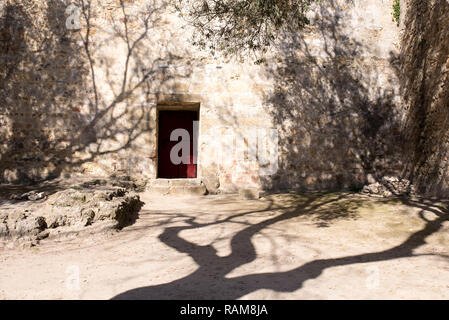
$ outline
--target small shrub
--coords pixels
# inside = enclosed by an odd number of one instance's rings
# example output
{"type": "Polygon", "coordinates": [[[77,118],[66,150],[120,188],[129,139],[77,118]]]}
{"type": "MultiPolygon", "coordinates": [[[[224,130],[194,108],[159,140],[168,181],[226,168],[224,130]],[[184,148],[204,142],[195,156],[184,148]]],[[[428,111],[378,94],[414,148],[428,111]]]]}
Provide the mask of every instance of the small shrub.
{"type": "Polygon", "coordinates": [[[76,201],[80,201],[84,203],[86,203],[86,196],[84,195],[82,196],[72,196],[72,199],[76,201]]]}
{"type": "Polygon", "coordinates": [[[393,18],[395,22],[396,20],[398,27],[400,23],[400,0],[395,0],[393,4],[393,18]]]}

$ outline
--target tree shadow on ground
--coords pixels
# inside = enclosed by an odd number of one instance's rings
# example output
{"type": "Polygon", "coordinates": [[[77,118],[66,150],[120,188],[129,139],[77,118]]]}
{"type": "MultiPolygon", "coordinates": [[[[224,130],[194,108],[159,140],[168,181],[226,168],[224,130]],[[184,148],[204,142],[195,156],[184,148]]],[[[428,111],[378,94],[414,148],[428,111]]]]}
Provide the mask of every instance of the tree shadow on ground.
{"type": "MultiPolygon", "coordinates": [[[[260,234],[266,228],[278,223],[303,216],[312,215],[321,210],[325,207],[341,200],[344,196],[332,197],[328,198],[316,195],[306,197],[279,215],[265,220],[259,223],[246,225],[244,229],[231,236],[231,253],[226,256],[218,256],[216,250],[210,245],[198,245],[184,239],[179,235],[182,231],[191,230],[228,222],[233,222],[235,218],[252,212],[243,213],[210,223],[197,223],[195,218],[190,217],[184,221],[188,225],[180,226],[166,227],[159,238],[162,242],[180,253],[188,254],[198,266],[197,270],[182,278],[168,283],[138,288],[127,291],[117,295],[112,299],[237,299],[257,290],[264,289],[273,290],[277,292],[293,292],[302,288],[305,281],[317,278],[326,270],[333,267],[421,256],[422,254],[414,253],[414,250],[425,244],[427,238],[442,228],[444,222],[449,220],[448,203],[444,205],[437,205],[425,200],[412,200],[404,198],[395,199],[406,205],[421,209],[419,216],[427,223],[421,230],[411,235],[399,245],[386,250],[342,257],[338,258],[313,260],[289,271],[281,272],[258,273],[230,278],[226,275],[239,267],[255,260],[257,256],[254,244],[256,235],[260,234]],[[435,219],[429,220],[424,216],[424,212],[434,213],[435,219]]],[[[335,212],[333,216],[327,216],[327,223],[349,213],[344,210],[335,212]]],[[[272,209],[271,205],[263,211],[272,209]]],[[[324,217],[327,211],[323,209],[324,217]]]]}

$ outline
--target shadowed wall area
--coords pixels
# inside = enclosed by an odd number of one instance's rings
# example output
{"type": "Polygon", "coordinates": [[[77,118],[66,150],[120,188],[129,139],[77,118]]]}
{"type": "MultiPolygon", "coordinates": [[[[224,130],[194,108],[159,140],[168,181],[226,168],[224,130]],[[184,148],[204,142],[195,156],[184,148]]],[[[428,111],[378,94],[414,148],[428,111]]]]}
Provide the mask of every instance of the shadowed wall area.
{"type": "Polygon", "coordinates": [[[277,63],[271,65],[268,72],[274,76],[274,92],[267,99],[270,106],[269,111],[284,138],[280,142],[280,169],[276,178],[281,189],[308,189],[312,188],[357,189],[367,182],[376,180],[385,175],[397,175],[402,167],[401,148],[403,141],[401,132],[403,112],[400,103],[398,64],[398,46],[394,47],[395,37],[395,25],[391,23],[388,10],[374,10],[367,1],[364,7],[356,3],[352,11],[347,10],[348,4],[340,1],[326,1],[313,11],[312,26],[301,35],[286,35],[277,55],[277,63]],[[366,9],[371,15],[362,18],[366,9]]]}
{"type": "Polygon", "coordinates": [[[449,55],[449,23],[448,19],[449,11],[449,2],[437,0],[426,1],[408,0],[403,5],[407,4],[406,16],[404,18],[404,32],[402,42],[402,62],[404,97],[404,102],[408,112],[406,129],[408,141],[407,151],[409,156],[408,173],[418,188],[420,192],[447,197],[449,193],[449,55]]]}
{"type": "Polygon", "coordinates": [[[58,165],[63,161],[70,161],[71,156],[70,151],[63,144],[73,139],[73,131],[77,131],[82,124],[83,116],[75,111],[79,106],[82,94],[79,88],[83,86],[87,71],[86,66],[80,61],[81,55],[80,48],[70,39],[70,35],[65,28],[61,28],[55,24],[59,15],[64,14],[65,8],[64,2],[52,1],[52,5],[47,7],[44,0],[31,6],[31,2],[24,1],[24,3],[10,2],[3,4],[0,20],[0,57],[2,66],[0,70],[0,100],[1,142],[0,163],[2,180],[14,180],[26,183],[38,179],[58,176],[60,172],[58,165]],[[42,7],[46,7],[43,16],[34,13],[42,7]]]}
{"type": "Polygon", "coordinates": [[[121,166],[124,172],[139,159],[143,167],[149,156],[141,157],[142,152],[146,152],[145,145],[151,145],[153,136],[148,135],[152,130],[149,120],[153,101],[148,96],[148,91],[170,79],[158,66],[162,59],[165,63],[178,59],[163,50],[155,52],[155,48],[169,46],[169,40],[151,41],[152,47],[148,43],[153,28],[160,24],[161,5],[151,2],[137,10],[126,1],[114,1],[103,6],[95,0],[63,1],[43,1],[21,0],[2,3],[0,7],[0,78],[1,82],[0,101],[1,142],[0,149],[0,181],[22,184],[31,184],[76,172],[88,172],[90,163],[96,162],[99,167],[113,168],[121,166]]]}

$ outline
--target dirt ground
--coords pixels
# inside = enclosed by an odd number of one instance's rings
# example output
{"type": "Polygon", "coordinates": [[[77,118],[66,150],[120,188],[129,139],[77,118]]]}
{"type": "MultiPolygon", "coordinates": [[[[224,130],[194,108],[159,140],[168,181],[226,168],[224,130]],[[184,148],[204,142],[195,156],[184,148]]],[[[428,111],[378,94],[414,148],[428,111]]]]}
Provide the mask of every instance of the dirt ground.
{"type": "Polygon", "coordinates": [[[437,201],[370,198],[359,194],[329,193],[300,195],[290,194],[271,195],[257,200],[244,200],[234,195],[191,197],[154,196],[142,193],[141,198],[145,203],[136,222],[117,233],[69,239],[45,239],[39,246],[28,248],[0,248],[0,299],[266,299],[449,299],[449,212],[447,203],[437,201]]]}

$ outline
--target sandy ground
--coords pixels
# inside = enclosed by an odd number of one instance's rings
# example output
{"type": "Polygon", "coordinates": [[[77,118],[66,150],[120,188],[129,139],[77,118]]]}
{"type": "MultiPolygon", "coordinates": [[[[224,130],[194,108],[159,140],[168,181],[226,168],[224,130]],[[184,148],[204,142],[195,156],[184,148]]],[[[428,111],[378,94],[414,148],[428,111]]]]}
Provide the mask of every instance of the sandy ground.
{"type": "Polygon", "coordinates": [[[373,199],[358,195],[335,193],[301,195],[287,194],[273,195],[257,200],[244,200],[234,196],[177,197],[141,195],[145,204],[136,223],[115,234],[60,240],[45,239],[38,247],[18,249],[0,248],[0,298],[7,299],[291,299],[449,299],[449,215],[446,204],[433,201],[416,201],[373,199]]]}

